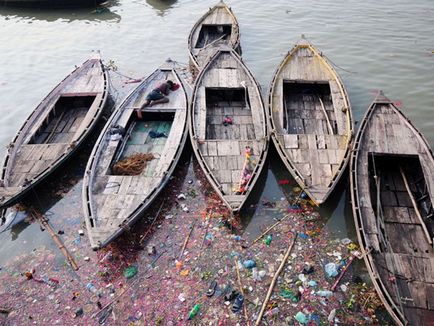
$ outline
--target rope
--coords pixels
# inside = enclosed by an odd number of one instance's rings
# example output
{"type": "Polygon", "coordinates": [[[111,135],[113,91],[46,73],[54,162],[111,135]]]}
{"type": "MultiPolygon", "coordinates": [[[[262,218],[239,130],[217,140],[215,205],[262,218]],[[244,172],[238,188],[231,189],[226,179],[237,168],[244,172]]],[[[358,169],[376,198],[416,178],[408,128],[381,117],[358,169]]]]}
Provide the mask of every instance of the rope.
{"type": "Polygon", "coordinates": [[[321,55],[324,57],[336,68],[351,74],[357,74],[357,72],[351,71],[341,67],[333,62],[329,57],[323,54],[321,55]]]}
{"type": "MultiPolygon", "coordinates": [[[[321,56],[326,58],[334,67],[343,71],[353,74],[357,74],[357,72],[354,72],[341,67],[333,62],[329,57],[325,55],[321,52],[321,56]]],[[[309,43],[313,43],[303,34],[302,33],[302,38],[307,40],[309,43]]]]}

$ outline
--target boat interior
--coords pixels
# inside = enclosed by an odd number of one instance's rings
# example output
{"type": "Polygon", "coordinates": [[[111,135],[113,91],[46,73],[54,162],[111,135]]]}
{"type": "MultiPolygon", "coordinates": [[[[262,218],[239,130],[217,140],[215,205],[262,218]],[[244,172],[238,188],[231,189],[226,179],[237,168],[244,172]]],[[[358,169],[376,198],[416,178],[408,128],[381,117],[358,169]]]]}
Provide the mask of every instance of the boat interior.
{"type": "Polygon", "coordinates": [[[125,130],[125,135],[118,147],[111,164],[111,175],[117,175],[113,170],[113,165],[122,160],[135,154],[153,154],[153,159],[146,163],[141,175],[146,176],[152,176],[159,159],[159,155],[163,150],[168,139],[172,126],[173,121],[175,116],[175,112],[143,112],[143,119],[139,119],[136,114],[132,114],[125,130]]]}
{"type": "Polygon", "coordinates": [[[286,130],[288,134],[337,134],[337,125],[329,82],[319,82],[284,80],[283,85],[283,105],[284,109],[283,120],[283,126],[286,130]]]}
{"type": "Polygon", "coordinates": [[[248,90],[243,88],[206,88],[206,105],[207,111],[206,122],[206,140],[213,140],[220,139],[227,140],[249,140],[256,139],[255,132],[249,100],[248,90]]]}
{"type": "Polygon", "coordinates": [[[434,258],[434,252],[432,242],[434,231],[433,208],[429,192],[418,155],[384,155],[369,153],[369,185],[373,211],[375,215],[365,223],[375,223],[377,232],[376,237],[379,243],[379,250],[371,253],[375,261],[376,271],[380,277],[384,295],[393,307],[409,325],[426,325],[434,316],[433,306],[434,300],[434,290],[432,269],[434,258]]]}
{"type": "Polygon", "coordinates": [[[210,44],[219,40],[229,40],[232,30],[232,24],[202,24],[197,41],[194,48],[203,48],[210,44]]]}
{"type": "Polygon", "coordinates": [[[83,96],[60,96],[42,124],[30,139],[29,144],[43,144],[64,143],[68,143],[73,139],[74,135],[90,108],[94,102],[96,95],[85,95],[83,96]]]}
{"type": "Polygon", "coordinates": [[[429,191],[418,156],[388,155],[379,155],[370,153],[369,157],[370,183],[371,198],[379,229],[383,231],[379,236],[381,251],[388,251],[392,248],[395,253],[415,254],[420,253],[433,253],[433,247],[428,244],[427,237],[423,230],[424,225],[432,240],[434,233],[434,212],[429,191]],[[422,221],[418,218],[418,214],[422,217],[422,221]]]}

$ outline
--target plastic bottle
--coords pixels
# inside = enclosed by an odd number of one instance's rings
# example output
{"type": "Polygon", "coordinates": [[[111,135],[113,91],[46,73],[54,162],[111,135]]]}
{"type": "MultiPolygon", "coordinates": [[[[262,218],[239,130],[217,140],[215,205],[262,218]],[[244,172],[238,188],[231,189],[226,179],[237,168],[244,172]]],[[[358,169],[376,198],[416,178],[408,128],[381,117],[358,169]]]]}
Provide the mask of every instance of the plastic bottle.
{"type": "Polygon", "coordinates": [[[210,233],[208,233],[205,238],[205,239],[204,243],[208,246],[210,246],[212,243],[213,239],[213,235],[210,233]]]}
{"type": "Polygon", "coordinates": [[[190,320],[194,318],[198,313],[201,307],[201,305],[199,304],[195,304],[193,308],[191,310],[188,315],[188,320],[190,320]]]}
{"type": "Polygon", "coordinates": [[[333,295],[333,292],[328,290],[321,290],[316,292],[317,294],[318,295],[322,297],[329,297],[333,295]]]}
{"type": "Polygon", "coordinates": [[[87,290],[96,295],[99,297],[101,297],[101,295],[97,288],[91,283],[88,283],[86,286],[87,290]]]}
{"type": "Polygon", "coordinates": [[[255,266],[253,269],[252,267],[252,276],[255,281],[260,281],[260,279],[258,275],[258,270],[255,266]]]}
{"type": "Polygon", "coordinates": [[[272,234],[271,234],[267,235],[267,236],[264,241],[264,242],[268,247],[271,243],[272,239],[272,234]]]}

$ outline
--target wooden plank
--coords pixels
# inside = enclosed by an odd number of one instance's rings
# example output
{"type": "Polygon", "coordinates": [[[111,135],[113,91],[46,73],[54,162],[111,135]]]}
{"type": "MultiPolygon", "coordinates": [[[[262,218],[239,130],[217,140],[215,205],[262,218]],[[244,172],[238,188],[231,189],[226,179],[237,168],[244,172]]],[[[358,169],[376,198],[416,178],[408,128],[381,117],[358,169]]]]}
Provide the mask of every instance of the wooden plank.
{"type": "Polygon", "coordinates": [[[287,149],[298,149],[299,147],[298,138],[299,136],[295,134],[285,134],[287,135],[283,135],[285,147],[287,149]]]}

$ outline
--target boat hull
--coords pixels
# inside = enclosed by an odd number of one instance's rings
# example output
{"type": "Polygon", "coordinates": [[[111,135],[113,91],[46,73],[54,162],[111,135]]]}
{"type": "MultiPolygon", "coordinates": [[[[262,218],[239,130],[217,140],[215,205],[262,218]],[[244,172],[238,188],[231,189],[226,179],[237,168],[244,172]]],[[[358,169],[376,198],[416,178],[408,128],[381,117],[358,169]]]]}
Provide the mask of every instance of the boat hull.
{"type": "Polygon", "coordinates": [[[189,123],[193,150],[208,180],[228,208],[233,212],[241,210],[254,186],[264,166],[269,144],[269,135],[266,114],[258,84],[237,53],[230,49],[220,49],[210,60],[198,76],[193,93],[189,123]]]}
{"type": "Polygon", "coordinates": [[[169,180],[181,156],[187,136],[187,95],[184,82],[177,73],[178,65],[171,60],[158,69],[134,89],[117,108],[103,130],[93,150],[87,165],[83,185],[83,204],[85,220],[92,248],[96,250],[105,246],[115,239],[138,220],[161,192],[169,180]],[[142,119],[137,118],[136,111],[141,108],[147,95],[156,87],[158,83],[169,78],[182,86],[169,94],[169,102],[145,108],[142,119]],[[147,160],[141,170],[130,174],[121,171],[119,167],[125,162],[134,158],[138,155],[143,155],[143,160],[147,160]],[[112,140],[113,130],[118,130],[119,134],[112,140]]]}
{"type": "Polygon", "coordinates": [[[270,87],[268,108],[273,142],[286,167],[301,187],[309,196],[316,205],[322,204],[328,197],[335,187],[344,172],[349,160],[353,126],[350,103],[344,85],[334,69],[318,50],[309,42],[302,40],[292,49],[277,68],[270,87]]]}
{"type": "Polygon", "coordinates": [[[364,259],[373,283],[387,310],[398,325],[428,325],[434,318],[432,265],[434,254],[432,243],[434,232],[433,207],[434,195],[434,160],[431,149],[424,138],[403,114],[381,92],[370,107],[361,123],[355,142],[350,167],[351,199],[357,234],[360,246],[364,253],[364,259]]]}
{"type": "Polygon", "coordinates": [[[109,89],[108,74],[97,54],[96,57],[88,60],[70,74],[47,95],[28,118],[8,147],[8,152],[5,158],[2,171],[2,186],[0,187],[1,207],[6,207],[15,203],[19,200],[68,160],[81,146],[94,129],[103,112],[109,95],[109,89]]]}

